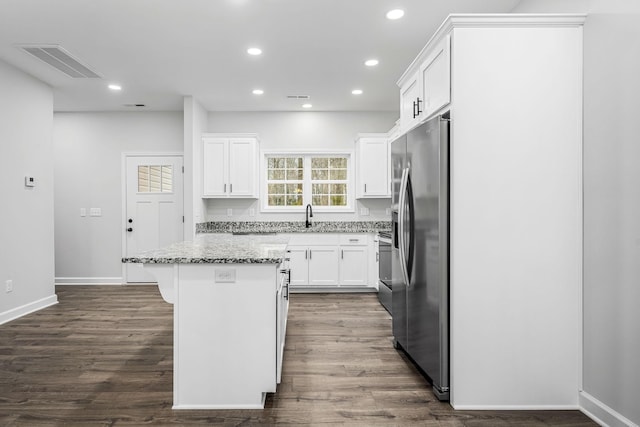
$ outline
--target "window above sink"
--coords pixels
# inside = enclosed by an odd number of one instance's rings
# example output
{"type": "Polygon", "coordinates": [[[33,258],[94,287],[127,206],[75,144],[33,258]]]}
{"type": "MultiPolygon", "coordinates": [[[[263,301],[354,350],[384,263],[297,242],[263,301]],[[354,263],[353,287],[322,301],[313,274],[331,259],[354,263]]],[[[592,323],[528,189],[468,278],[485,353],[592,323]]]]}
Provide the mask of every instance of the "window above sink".
{"type": "Polygon", "coordinates": [[[302,153],[296,152],[270,152],[263,155],[262,183],[262,211],[269,212],[302,212],[307,204],[311,204],[314,210],[320,212],[350,212],[354,211],[352,178],[354,169],[351,152],[302,153]]]}

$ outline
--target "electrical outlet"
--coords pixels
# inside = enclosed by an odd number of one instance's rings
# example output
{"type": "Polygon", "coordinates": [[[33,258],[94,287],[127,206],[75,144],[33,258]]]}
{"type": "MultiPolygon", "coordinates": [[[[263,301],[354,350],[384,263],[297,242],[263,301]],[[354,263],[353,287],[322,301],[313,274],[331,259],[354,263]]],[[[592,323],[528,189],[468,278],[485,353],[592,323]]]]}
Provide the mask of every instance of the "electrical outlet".
{"type": "Polygon", "coordinates": [[[236,283],[236,269],[215,269],[215,283],[236,283]]]}
{"type": "Polygon", "coordinates": [[[102,216],[101,208],[90,208],[90,216],[94,216],[97,217],[102,216]]]}
{"type": "Polygon", "coordinates": [[[13,291],[13,281],[11,280],[6,280],[6,292],[8,293],[13,291]]]}
{"type": "Polygon", "coordinates": [[[228,208],[227,211],[227,216],[231,217],[233,213],[233,210],[230,208],[228,208]]]}
{"type": "Polygon", "coordinates": [[[360,215],[363,216],[367,216],[371,213],[369,213],[369,208],[362,207],[364,208],[360,208],[360,215]]]}
{"type": "Polygon", "coordinates": [[[250,208],[249,211],[249,216],[255,216],[255,210],[254,208],[250,208]]]}
{"type": "Polygon", "coordinates": [[[391,214],[391,208],[386,208],[385,212],[387,216],[390,216],[391,214]]]}
{"type": "Polygon", "coordinates": [[[86,217],[87,213],[86,208],[80,208],[80,216],[82,217],[86,217]]]}

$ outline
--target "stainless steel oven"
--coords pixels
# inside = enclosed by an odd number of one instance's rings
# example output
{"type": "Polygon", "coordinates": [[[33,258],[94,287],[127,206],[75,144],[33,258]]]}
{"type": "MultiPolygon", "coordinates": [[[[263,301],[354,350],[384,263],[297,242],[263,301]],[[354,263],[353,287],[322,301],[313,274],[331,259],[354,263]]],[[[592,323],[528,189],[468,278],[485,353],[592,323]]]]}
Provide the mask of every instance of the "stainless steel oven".
{"type": "Polygon", "coordinates": [[[379,243],[378,248],[378,261],[379,285],[378,298],[381,303],[390,314],[392,313],[391,292],[392,287],[391,283],[391,268],[392,263],[391,259],[392,255],[392,243],[391,232],[386,232],[382,231],[378,233],[378,239],[379,243]]]}

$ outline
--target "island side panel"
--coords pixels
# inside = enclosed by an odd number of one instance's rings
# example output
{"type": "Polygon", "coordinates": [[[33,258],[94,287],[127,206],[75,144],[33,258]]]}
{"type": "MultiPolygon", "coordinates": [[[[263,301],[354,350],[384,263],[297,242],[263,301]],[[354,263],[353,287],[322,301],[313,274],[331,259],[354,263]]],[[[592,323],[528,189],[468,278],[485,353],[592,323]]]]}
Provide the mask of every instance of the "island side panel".
{"type": "Polygon", "coordinates": [[[178,267],[178,283],[174,308],[174,409],[263,408],[263,393],[276,391],[276,302],[277,268],[276,264],[185,264],[178,267]]]}

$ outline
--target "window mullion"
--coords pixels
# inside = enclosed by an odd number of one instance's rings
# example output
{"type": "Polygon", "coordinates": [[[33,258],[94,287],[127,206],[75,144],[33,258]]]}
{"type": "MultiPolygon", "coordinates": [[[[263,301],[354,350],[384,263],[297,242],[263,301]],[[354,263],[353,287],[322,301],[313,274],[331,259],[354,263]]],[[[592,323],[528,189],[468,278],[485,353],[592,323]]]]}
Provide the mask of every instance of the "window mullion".
{"type": "Polygon", "coordinates": [[[305,155],[303,158],[303,163],[304,167],[303,172],[303,205],[305,206],[311,203],[312,199],[311,192],[311,160],[310,156],[305,155]]]}

